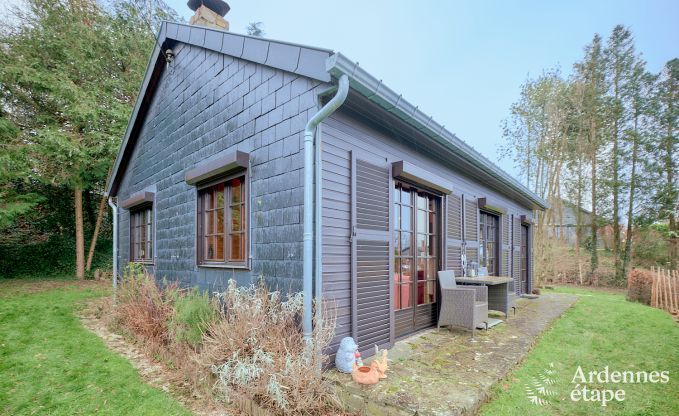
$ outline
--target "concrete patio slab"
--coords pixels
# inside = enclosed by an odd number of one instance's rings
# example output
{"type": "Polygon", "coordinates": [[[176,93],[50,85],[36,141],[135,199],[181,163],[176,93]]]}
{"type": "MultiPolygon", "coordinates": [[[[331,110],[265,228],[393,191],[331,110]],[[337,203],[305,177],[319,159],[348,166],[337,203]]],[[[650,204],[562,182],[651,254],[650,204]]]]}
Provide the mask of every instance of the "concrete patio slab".
{"type": "Polygon", "coordinates": [[[511,315],[503,324],[486,331],[477,331],[473,340],[470,332],[461,330],[435,329],[424,331],[396,343],[389,353],[388,378],[372,386],[364,386],[354,383],[349,375],[332,370],[328,372],[328,377],[338,382],[341,398],[349,410],[369,415],[473,415],[487,398],[490,388],[520,362],[530,350],[538,337],[556,319],[575,303],[578,297],[561,294],[545,294],[536,299],[520,299],[516,316],[511,315]]]}

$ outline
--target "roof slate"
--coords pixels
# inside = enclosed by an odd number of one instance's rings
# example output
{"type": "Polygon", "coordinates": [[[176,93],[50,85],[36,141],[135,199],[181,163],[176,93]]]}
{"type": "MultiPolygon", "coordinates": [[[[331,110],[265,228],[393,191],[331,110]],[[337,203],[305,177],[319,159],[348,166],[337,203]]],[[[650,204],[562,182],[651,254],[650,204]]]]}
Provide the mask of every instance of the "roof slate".
{"type": "MultiPolygon", "coordinates": [[[[178,41],[283,70],[324,82],[330,82],[332,78],[345,74],[349,76],[351,88],[382,108],[422,132],[431,139],[443,144],[453,152],[468,158],[478,169],[519,194],[540,208],[548,208],[549,204],[466,143],[457,137],[384,84],[379,80],[341,54],[326,49],[238,34],[210,28],[171,22],[162,22],[157,44],[162,45],[168,40],[178,41]]],[[[157,61],[161,59],[159,46],[156,46],[151,56],[145,77],[113,168],[113,173],[107,187],[107,194],[115,196],[120,174],[119,170],[124,158],[129,156],[129,148],[136,138],[131,137],[140,107],[146,103],[146,94],[153,91],[147,91],[153,71],[158,68],[157,61]]]]}

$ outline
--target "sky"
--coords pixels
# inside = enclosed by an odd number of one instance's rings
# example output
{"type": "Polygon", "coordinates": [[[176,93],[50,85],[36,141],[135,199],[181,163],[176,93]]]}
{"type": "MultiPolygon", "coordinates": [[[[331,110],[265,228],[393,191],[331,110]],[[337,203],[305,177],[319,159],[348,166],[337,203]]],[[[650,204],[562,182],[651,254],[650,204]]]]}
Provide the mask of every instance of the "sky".
{"type": "MultiPolygon", "coordinates": [[[[510,106],[519,96],[521,84],[529,77],[539,76],[545,69],[559,67],[565,75],[570,73],[573,63],[581,59],[583,48],[597,32],[606,38],[617,23],[630,27],[635,37],[637,49],[647,61],[649,71],[658,72],[666,61],[679,56],[679,1],[648,0],[644,1],[422,1],[416,2],[371,0],[334,2],[291,0],[263,1],[227,0],[232,9],[226,16],[232,32],[244,33],[248,22],[261,21],[268,38],[322,47],[342,52],[387,85],[510,173],[518,175],[511,160],[498,160],[498,146],[503,142],[501,123],[508,115],[510,106]]],[[[186,5],[186,0],[165,0],[188,20],[193,13],[186,5]]]]}
{"type": "MultiPolygon", "coordinates": [[[[566,76],[570,73],[573,63],[581,59],[583,48],[597,32],[606,39],[614,26],[619,23],[630,27],[635,37],[637,50],[642,53],[650,71],[659,72],[666,61],[679,56],[679,0],[616,1],[604,0],[518,1],[451,1],[347,0],[336,2],[304,0],[266,1],[230,0],[231,11],[226,16],[232,32],[244,33],[248,22],[261,21],[268,38],[327,48],[342,52],[391,88],[510,173],[519,175],[511,160],[499,160],[498,147],[503,142],[501,123],[508,116],[511,104],[518,99],[521,85],[529,77],[539,76],[545,69],[559,67],[566,76]]],[[[186,0],[165,0],[188,21],[193,12],[186,6],[186,0]]],[[[1,0],[2,3],[16,3],[20,0],[1,0]]]]}

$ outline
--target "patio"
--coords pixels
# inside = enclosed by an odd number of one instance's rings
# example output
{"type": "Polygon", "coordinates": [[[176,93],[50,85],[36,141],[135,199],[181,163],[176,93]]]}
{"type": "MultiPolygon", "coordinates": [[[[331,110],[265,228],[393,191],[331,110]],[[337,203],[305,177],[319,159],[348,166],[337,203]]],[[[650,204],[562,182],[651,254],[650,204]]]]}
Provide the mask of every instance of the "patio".
{"type": "Polygon", "coordinates": [[[362,386],[353,382],[350,375],[332,370],[329,374],[339,385],[341,398],[349,410],[371,415],[462,415],[473,414],[486,399],[491,386],[504,377],[529,351],[537,338],[553,321],[564,313],[576,300],[575,296],[560,294],[544,294],[537,299],[519,299],[517,315],[511,316],[501,324],[487,331],[477,331],[473,340],[469,331],[432,328],[397,342],[389,352],[388,378],[373,386],[362,386]]]}

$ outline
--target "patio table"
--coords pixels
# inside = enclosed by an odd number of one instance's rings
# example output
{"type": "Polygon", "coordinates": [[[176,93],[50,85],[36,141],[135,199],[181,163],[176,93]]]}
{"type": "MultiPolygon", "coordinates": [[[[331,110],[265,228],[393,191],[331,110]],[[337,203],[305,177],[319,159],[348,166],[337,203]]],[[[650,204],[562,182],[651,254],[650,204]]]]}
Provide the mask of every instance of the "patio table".
{"type": "Polygon", "coordinates": [[[456,282],[465,285],[471,284],[476,285],[484,285],[488,287],[488,309],[503,312],[507,317],[509,309],[510,309],[508,299],[508,283],[513,281],[512,277],[500,276],[478,276],[474,277],[456,277],[456,282]]]}

